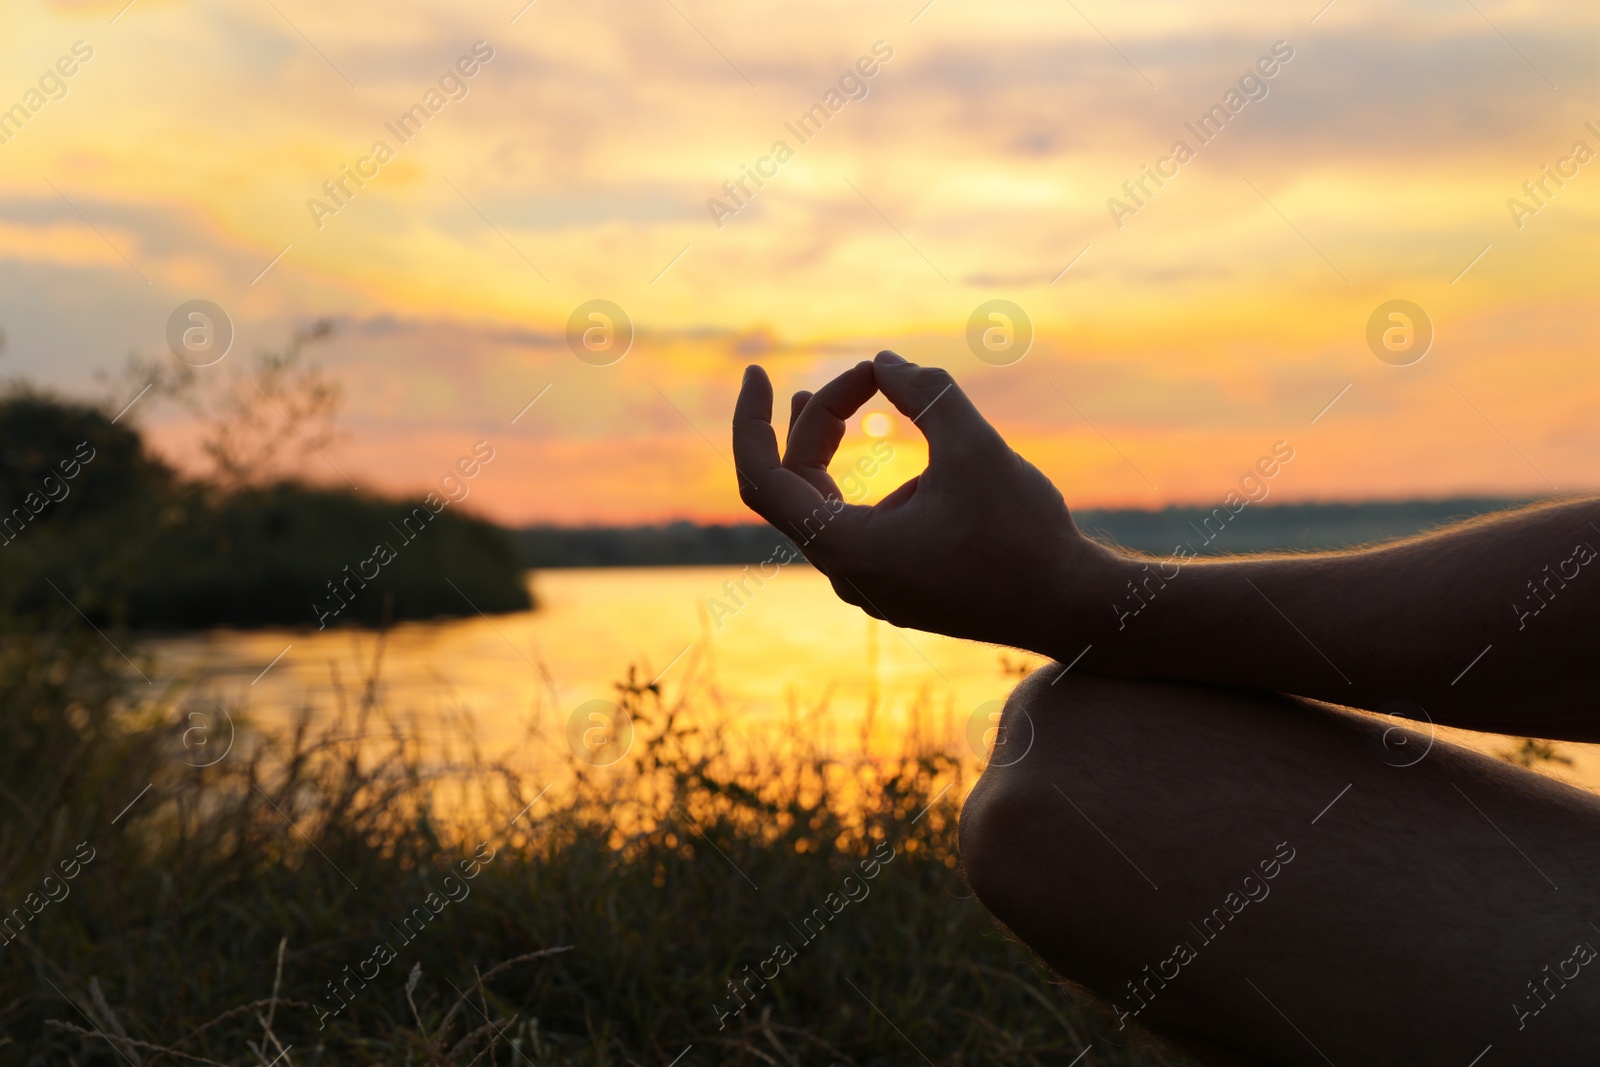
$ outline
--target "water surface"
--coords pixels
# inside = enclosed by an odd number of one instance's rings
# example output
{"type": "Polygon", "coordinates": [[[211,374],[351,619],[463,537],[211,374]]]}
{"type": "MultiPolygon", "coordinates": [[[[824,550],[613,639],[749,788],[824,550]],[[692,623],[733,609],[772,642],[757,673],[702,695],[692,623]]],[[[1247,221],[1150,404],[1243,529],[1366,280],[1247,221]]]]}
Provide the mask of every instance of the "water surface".
{"type": "MultiPolygon", "coordinates": [[[[634,665],[642,681],[658,680],[669,698],[690,687],[695,710],[731,726],[730,735],[756,745],[787,728],[792,716],[815,723],[823,746],[853,752],[868,721],[874,746],[892,745],[912,732],[970,756],[968,720],[985,718],[1018,680],[1017,669],[1042,665],[1039,656],[890,626],[838,601],[825,577],[801,561],[760,583],[740,566],[610,568],[547,570],[528,577],[540,606],[532,612],[401,624],[386,634],[378,676],[384,705],[427,725],[471,719],[488,752],[536,765],[569,760],[567,721],[589,701],[615,698],[615,683],[634,665]]],[[[152,641],[164,678],[194,677],[196,696],[267,722],[282,721],[302,706],[330,715],[340,699],[350,702],[372,666],[379,639],[372,630],[222,631],[152,641]]],[[[1588,788],[1600,789],[1600,746],[1561,744],[1557,750],[1575,763],[1540,768],[1588,788]]],[[[1507,739],[1440,729],[1438,734],[1493,754],[1516,747],[1507,739]]]]}

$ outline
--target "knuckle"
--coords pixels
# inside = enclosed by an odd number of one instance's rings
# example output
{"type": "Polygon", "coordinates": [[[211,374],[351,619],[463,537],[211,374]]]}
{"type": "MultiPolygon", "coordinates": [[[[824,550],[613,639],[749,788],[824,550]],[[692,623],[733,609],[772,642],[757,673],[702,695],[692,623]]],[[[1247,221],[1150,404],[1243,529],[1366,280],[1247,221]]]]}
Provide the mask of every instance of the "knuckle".
{"type": "Polygon", "coordinates": [[[829,578],[837,597],[846,603],[859,608],[864,606],[864,601],[851,583],[835,578],[829,578]]]}

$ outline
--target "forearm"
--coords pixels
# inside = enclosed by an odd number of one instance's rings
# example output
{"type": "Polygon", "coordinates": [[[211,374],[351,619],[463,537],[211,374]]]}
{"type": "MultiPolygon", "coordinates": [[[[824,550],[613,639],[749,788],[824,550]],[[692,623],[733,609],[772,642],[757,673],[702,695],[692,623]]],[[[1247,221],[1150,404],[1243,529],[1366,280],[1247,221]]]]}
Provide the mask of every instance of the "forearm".
{"type": "Polygon", "coordinates": [[[1071,594],[1073,622],[1039,638],[1040,649],[1069,663],[1090,645],[1075,669],[1124,677],[1181,679],[1270,689],[1372,710],[1399,699],[1419,704],[1437,723],[1578,740],[1600,740],[1600,659],[1593,651],[1600,624],[1600,501],[1589,498],[1506,513],[1390,545],[1344,553],[1208,560],[1156,560],[1111,553],[1088,593],[1071,594]]]}

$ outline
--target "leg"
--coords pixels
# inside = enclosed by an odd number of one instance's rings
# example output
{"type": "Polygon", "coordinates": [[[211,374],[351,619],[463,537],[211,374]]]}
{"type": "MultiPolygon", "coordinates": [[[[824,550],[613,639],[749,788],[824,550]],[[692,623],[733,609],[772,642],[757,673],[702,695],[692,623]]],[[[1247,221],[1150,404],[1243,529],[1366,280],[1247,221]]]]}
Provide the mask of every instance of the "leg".
{"type": "Polygon", "coordinates": [[[1123,1020],[1137,1019],[1218,1064],[1436,1064],[1465,1067],[1492,1045],[1479,1066],[1588,1061],[1600,1045],[1600,799],[1505,764],[1414,732],[1402,748],[1378,719],[1265,692],[1065,675],[1055,666],[1034,674],[1011,696],[1004,721],[1009,751],[1020,752],[1032,726],[1032,748],[1010,767],[993,759],[962,811],[961,846],[969,881],[987,907],[1058,972],[1108,999],[1123,1020]]]}

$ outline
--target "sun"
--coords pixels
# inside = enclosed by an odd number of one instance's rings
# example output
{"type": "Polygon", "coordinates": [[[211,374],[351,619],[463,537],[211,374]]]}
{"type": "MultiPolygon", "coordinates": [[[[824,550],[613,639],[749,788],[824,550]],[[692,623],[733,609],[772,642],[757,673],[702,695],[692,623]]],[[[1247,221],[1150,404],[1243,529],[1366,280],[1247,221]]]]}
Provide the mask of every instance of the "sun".
{"type": "Polygon", "coordinates": [[[862,420],[861,427],[864,434],[869,437],[879,439],[889,436],[893,428],[893,420],[885,413],[876,411],[867,414],[862,420]]]}

